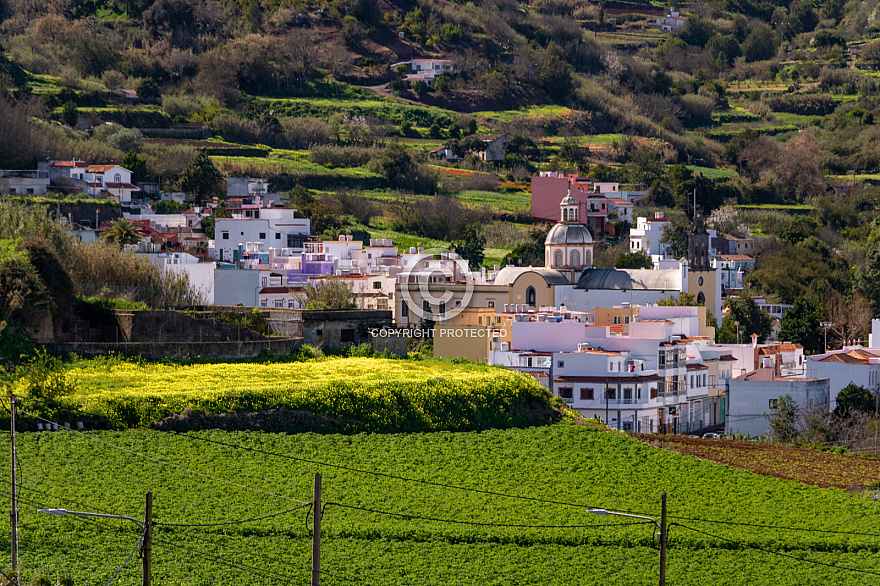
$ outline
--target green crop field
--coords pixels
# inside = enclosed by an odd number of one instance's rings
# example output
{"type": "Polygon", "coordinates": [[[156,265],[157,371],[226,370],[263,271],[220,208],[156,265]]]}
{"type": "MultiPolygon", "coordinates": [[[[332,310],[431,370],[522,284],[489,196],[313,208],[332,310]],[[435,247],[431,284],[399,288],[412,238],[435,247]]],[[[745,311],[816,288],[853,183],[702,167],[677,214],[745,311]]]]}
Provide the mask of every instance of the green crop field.
{"type": "MultiPolygon", "coordinates": [[[[311,500],[313,474],[323,475],[322,583],[403,585],[570,584],[648,585],[656,582],[658,555],[653,546],[652,525],[631,519],[587,514],[594,507],[659,517],[659,492],[667,491],[671,527],[668,554],[669,585],[875,585],[880,567],[880,505],[860,496],[760,476],[662,450],[600,428],[565,423],[543,427],[463,433],[330,435],[205,432],[178,435],[156,432],[20,433],[18,439],[21,480],[21,559],[24,576],[70,574],[77,584],[107,582],[138,540],[138,531],[131,522],[39,515],[35,509],[54,507],[143,517],[144,491],[154,493],[153,579],[155,584],[308,584],[310,542],[308,508],[293,510],[311,500]],[[171,526],[236,522],[286,512],[278,516],[239,524],[212,526],[171,526]]],[[[136,556],[115,583],[132,586],[140,581],[136,556]]],[[[0,458],[9,461],[9,435],[0,436],[0,458]]],[[[0,541],[9,542],[9,524],[1,524],[0,541]]],[[[2,549],[0,563],[9,566],[8,548],[2,549]]]]}
{"type": "Polygon", "coordinates": [[[135,426],[146,426],[172,413],[181,413],[187,408],[206,413],[247,412],[283,407],[352,422],[352,428],[361,431],[424,431],[444,429],[476,429],[546,421],[551,417],[550,396],[531,377],[501,368],[469,363],[460,364],[439,360],[422,361],[374,358],[330,358],[303,362],[234,364],[146,364],[116,360],[95,360],[70,370],[69,377],[76,389],[70,400],[86,410],[135,426]]]}

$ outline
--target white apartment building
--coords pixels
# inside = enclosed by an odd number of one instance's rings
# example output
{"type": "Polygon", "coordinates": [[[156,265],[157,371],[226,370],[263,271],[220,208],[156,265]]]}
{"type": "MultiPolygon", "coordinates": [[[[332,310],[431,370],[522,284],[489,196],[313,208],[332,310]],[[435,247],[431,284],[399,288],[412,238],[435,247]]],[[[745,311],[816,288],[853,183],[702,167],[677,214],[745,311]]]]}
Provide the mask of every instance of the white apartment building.
{"type": "Polygon", "coordinates": [[[272,248],[289,248],[302,252],[306,241],[310,236],[310,220],[305,218],[295,218],[295,209],[285,208],[261,208],[257,210],[259,217],[247,218],[215,218],[215,240],[209,243],[209,256],[222,262],[236,262],[240,243],[260,243],[265,250],[272,248]]]}

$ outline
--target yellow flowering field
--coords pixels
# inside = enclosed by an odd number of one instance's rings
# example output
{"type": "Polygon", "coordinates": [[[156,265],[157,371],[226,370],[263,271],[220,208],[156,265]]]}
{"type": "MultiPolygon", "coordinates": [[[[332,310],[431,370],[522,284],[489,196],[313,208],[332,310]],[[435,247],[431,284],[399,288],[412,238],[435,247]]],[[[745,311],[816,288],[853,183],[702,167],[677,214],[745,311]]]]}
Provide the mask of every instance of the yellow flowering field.
{"type": "Polygon", "coordinates": [[[70,371],[70,378],[77,389],[71,399],[86,411],[108,416],[134,426],[147,426],[169,415],[189,408],[196,412],[215,413],[256,411],[284,407],[357,422],[356,428],[366,431],[415,431],[480,429],[534,423],[530,419],[551,417],[550,396],[531,377],[501,368],[439,360],[422,361],[350,357],[286,363],[204,364],[184,365],[110,361],[98,361],[70,371]]]}

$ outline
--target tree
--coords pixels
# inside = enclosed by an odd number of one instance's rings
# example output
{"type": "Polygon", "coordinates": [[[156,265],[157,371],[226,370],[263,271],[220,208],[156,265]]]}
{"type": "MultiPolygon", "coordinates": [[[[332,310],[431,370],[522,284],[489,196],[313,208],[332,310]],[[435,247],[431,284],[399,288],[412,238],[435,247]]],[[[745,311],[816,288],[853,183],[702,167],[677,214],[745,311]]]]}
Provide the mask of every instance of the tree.
{"type": "Polygon", "coordinates": [[[462,258],[467,260],[471,269],[476,270],[482,265],[484,258],[484,252],[486,241],[477,224],[472,223],[465,227],[462,232],[459,240],[453,242],[451,246],[462,258]]]}
{"type": "Polygon", "coordinates": [[[105,71],[114,67],[120,59],[119,53],[107,44],[91,37],[84,37],[79,40],[74,47],[71,57],[71,62],[82,76],[91,76],[100,77],[105,71]]]}
{"type": "Polygon", "coordinates": [[[107,230],[101,233],[101,237],[111,242],[114,242],[120,245],[130,244],[134,244],[140,241],[140,237],[136,232],[136,225],[124,218],[120,218],[112,223],[111,227],[107,230]]]}
{"type": "Polygon", "coordinates": [[[822,308],[814,301],[804,295],[799,295],[795,300],[792,307],[783,318],[779,335],[782,340],[787,340],[802,344],[805,349],[814,352],[821,352],[823,341],[822,331],[819,326],[822,308]]]}
{"type": "Polygon", "coordinates": [[[122,167],[132,172],[132,181],[137,182],[146,180],[148,176],[147,162],[145,157],[140,156],[136,153],[132,151],[128,151],[126,154],[121,163],[122,167]]]}
{"type": "Polygon", "coordinates": [[[710,22],[693,15],[689,15],[680,34],[680,38],[687,44],[692,46],[705,47],[715,34],[715,26],[710,22]]]}
{"type": "Polygon", "coordinates": [[[797,439],[799,434],[797,426],[798,416],[798,408],[793,398],[788,394],[778,398],[776,405],[772,407],[769,415],[770,429],[774,440],[780,443],[790,443],[797,439]]]}
{"type": "Polygon", "coordinates": [[[173,200],[163,200],[152,204],[153,212],[157,214],[181,214],[186,208],[186,206],[173,200]]]}
{"type": "Polygon", "coordinates": [[[874,413],[876,400],[869,389],[851,383],[839,391],[836,400],[836,406],[833,412],[835,416],[846,418],[850,417],[856,413],[874,413]]]}
{"type": "Polygon", "coordinates": [[[200,223],[202,228],[205,232],[209,239],[215,239],[215,218],[212,216],[207,216],[202,218],[200,223]]]}
{"type": "Polygon", "coordinates": [[[857,268],[856,273],[854,287],[855,291],[867,298],[873,309],[873,316],[880,315],[880,289],[877,285],[880,281],[880,243],[875,242],[868,251],[863,265],[857,268]]]}
{"type": "Polygon", "coordinates": [[[739,43],[734,35],[716,35],[711,38],[706,46],[707,51],[711,54],[717,63],[729,67],[733,66],[734,62],[742,53],[741,48],[739,43]]]}
{"type": "Polygon", "coordinates": [[[657,303],[658,306],[697,306],[702,304],[697,303],[695,295],[687,292],[680,292],[677,296],[673,296],[661,299],[657,303]]]}
{"type": "Polygon", "coordinates": [[[667,245],[669,254],[674,258],[679,259],[688,255],[688,237],[689,225],[685,219],[674,215],[665,226],[660,241],[661,244],[667,245]]]}
{"type": "Polygon", "coordinates": [[[615,264],[615,268],[624,269],[650,269],[653,265],[650,258],[642,251],[639,251],[631,253],[622,253],[615,264]]]}
{"type": "Polygon", "coordinates": [[[651,186],[655,182],[660,180],[664,173],[664,167],[661,160],[660,154],[655,150],[646,146],[641,146],[631,152],[628,162],[623,166],[631,182],[632,181],[647,186],[651,186]]]}
{"type": "Polygon", "coordinates": [[[528,242],[518,245],[502,260],[502,266],[512,265],[513,266],[534,266],[539,267],[544,265],[545,259],[545,248],[544,243],[550,228],[550,224],[543,224],[532,226],[529,231],[529,238],[528,242]]]}
{"type": "Polygon", "coordinates": [[[224,177],[211,160],[205,151],[200,151],[196,157],[183,171],[178,182],[181,190],[187,193],[194,194],[198,202],[202,203],[214,197],[224,198],[226,193],[226,182],[224,177]]]}
{"type": "Polygon", "coordinates": [[[723,320],[722,326],[717,333],[718,342],[724,344],[742,343],[742,340],[749,340],[752,333],[758,334],[758,341],[762,342],[770,335],[772,328],[772,319],[760,309],[751,297],[734,297],[729,299],[726,304],[729,309],[729,313],[723,320]],[[737,330],[740,334],[738,341],[737,330]],[[739,327],[735,323],[739,321],[739,327]]]}
{"type": "Polygon", "coordinates": [[[570,95],[573,84],[573,67],[566,61],[564,50],[552,40],[536,60],[536,69],[538,86],[544,90],[551,96],[558,99],[564,98],[570,95]]]}
{"type": "Polygon", "coordinates": [[[825,319],[832,324],[829,328],[834,338],[841,346],[852,343],[856,340],[862,340],[870,329],[873,312],[869,301],[861,295],[857,294],[848,297],[835,290],[827,300],[825,310],[825,319]]]}
{"type": "Polygon", "coordinates": [[[742,52],[746,62],[751,62],[771,59],[775,55],[777,42],[773,31],[769,25],[761,24],[753,29],[745,39],[742,44],[742,52]]]}
{"type": "Polygon", "coordinates": [[[160,89],[157,83],[152,79],[148,78],[141,81],[138,85],[136,89],[139,98],[144,99],[161,99],[161,94],[160,89]]]}
{"type": "Polygon", "coordinates": [[[304,296],[300,300],[304,305],[306,309],[352,309],[356,307],[351,284],[347,282],[330,278],[319,278],[304,286],[304,296]]]}
{"type": "Polygon", "coordinates": [[[79,112],[77,104],[72,101],[67,101],[62,105],[61,115],[62,119],[69,127],[76,127],[79,117],[79,112]]]}

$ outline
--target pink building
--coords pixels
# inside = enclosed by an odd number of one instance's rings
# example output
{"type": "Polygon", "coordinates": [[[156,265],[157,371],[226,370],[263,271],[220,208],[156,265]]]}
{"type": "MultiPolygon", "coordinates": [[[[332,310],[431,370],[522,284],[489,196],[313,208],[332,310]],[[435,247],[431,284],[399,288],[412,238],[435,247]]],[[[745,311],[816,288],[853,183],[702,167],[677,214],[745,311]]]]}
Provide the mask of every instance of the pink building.
{"type": "Polygon", "coordinates": [[[532,215],[536,222],[557,222],[559,217],[559,202],[570,192],[571,197],[578,202],[578,217],[582,219],[594,238],[603,238],[608,231],[606,224],[609,207],[607,198],[601,193],[596,192],[592,189],[594,185],[588,178],[573,176],[537,176],[532,178],[532,215]]]}

